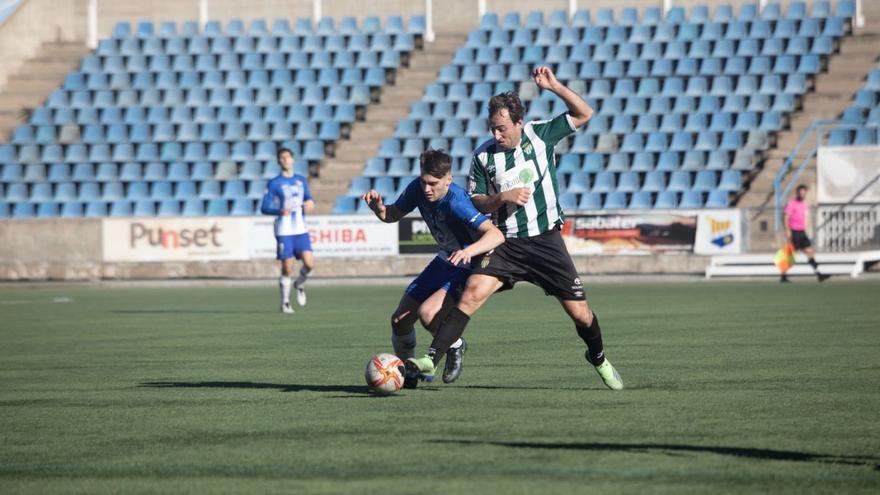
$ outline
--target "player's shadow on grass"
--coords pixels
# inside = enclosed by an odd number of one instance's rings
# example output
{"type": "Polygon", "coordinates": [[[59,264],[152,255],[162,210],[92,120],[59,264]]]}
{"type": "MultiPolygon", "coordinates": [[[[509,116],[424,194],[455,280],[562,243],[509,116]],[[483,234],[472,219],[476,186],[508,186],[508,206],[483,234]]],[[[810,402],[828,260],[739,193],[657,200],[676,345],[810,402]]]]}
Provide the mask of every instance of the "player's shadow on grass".
{"type": "Polygon", "coordinates": [[[376,396],[365,386],[343,385],[301,384],[281,384],[256,382],[224,381],[183,382],[171,381],[142,382],[139,387],[152,388],[208,388],[231,389],[274,389],[284,392],[300,392],[305,391],[329,393],[344,393],[376,396]]]}
{"type": "Polygon", "coordinates": [[[593,443],[517,442],[463,440],[442,440],[431,440],[435,443],[470,445],[483,445],[527,449],[568,450],[610,452],[657,453],[674,456],[690,453],[702,454],[708,453],[759,460],[771,460],[864,466],[880,471],[880,458],[868,456],[827,455],[803,452],[768,449],[731,447],[720,447],[668,444],[593,443]]]}

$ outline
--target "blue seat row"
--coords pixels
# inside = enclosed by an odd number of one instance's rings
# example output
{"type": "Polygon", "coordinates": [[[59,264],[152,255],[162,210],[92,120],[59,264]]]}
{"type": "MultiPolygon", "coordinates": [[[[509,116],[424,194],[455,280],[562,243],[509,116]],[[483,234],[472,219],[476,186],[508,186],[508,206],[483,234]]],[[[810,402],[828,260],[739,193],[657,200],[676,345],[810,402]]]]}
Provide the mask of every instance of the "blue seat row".
{"type": "Polygon", "coordinates": [[[719,189],[708,191],[663,191],[657,192],[639,191],[631,193],[616,191],[603,193],[593,192],[581,193],[564,193],[559,196],[560,205],[565,211],[582,210],[649,209],[682,209],[725,208],[730,207],[730,192],[719,189]]]}
{"type": "MultiPolygon", "coordinates": [[[[271,92],[278,95],[277,99],[269,102],[282,104],[299,103],[310,105],[328,104],[337,105],[351,103],[362,105],[370,103],[372,87],[366,85],[348,86],[312,86],[287,86],[282,89],[270,88],[271,92]]],[[[45,106],[52,109],[65,108],[85,109],[94,107],[99,109],[117,106],[159,105],[164,102],[150,102],[138,95],[137,90],[123,90],[73,91],[57,90],[50,94],[45,106]]],[[[259,99],[259,94],[252,91],[236,92],[232,89],[219,86],[211,89],[192,86],[181,95],[184,99],[181,103],[190,106],[206,108],[229,105],[236,99],[243,105],[255,104],[259,99]],[[251,97],[255,103],[249,102],[251,97]]]]}
{"type": "MultiPolygon", "coordinates": [[[[674,59],[662,59],[651,62],[647,60],[636,60],[629,62],[618,60],[603,62],[596,61],[584,62],[564,62],[543,64],[552,68],[558,79],[566,81],[581,79],[592,80],[601,78],[610,79],[629,78],[692,77],[701,76],[705,77],[750,75],[759,76],[771,74],[785,75],[796,74],[815,74],[822,69],[823,64],[820,55],[786,55],[777,57],[753,57],[749,59],[742,57],[697,59],[693,58],[674,59]]],[[[444,66],[438,77],[438,82],[444,84],[470,83],[475,84],[484,82],[491,83],[506,81],[521,82],[527,80],[529,72],[526,64],[516,64],[509,67],[500,63],[487,66],[477,65],[458,66],[450,65],[444,66]]]]}
{"type": "MultiPolygon", "coordinates": [[[[241,106],[261,106],[302,104],[308,106],[332,105],[336,106],[349,104],[364,105],[371,101],[373,86],[352,86],[348,88],[349,101],[338,103],[327,102],[321,97],[324,91],[312,90],[307,92],[305,88],[290,86],[280,88],[264,87],[260,88],[212,89],[195,88],[185,89],[178,88],[166,89],[125,89],[117,91],[104,91],[78,95],[77,105],[84,105],[86,101],[93,100],[106,106],[80,106],[72,107],[73,92],[58,90],[50,94],[44,108],[55,111],[72,109],[77,112],[74,118],[83,118],[82,123],[94,123],[99,112],[122,111],[111,107],[163,106],[172,107],[184,106],[191,107],[216,106],[210,102],[236,102],[241,106]]],[[[333,97],[342,97],[342,91],[336,91],[333,97]]]]}
{"type": "Polygon", "coordinates": [[[765,21],[735,21],[729,24],[719,23],[685,23],[678,25],[661,25],[656,27],[645,25],[630,27],[621,26],[580,28],[576,27],[564,27],[560,29],[545,27],[537,29],[521,28],[508,31],[502,29],[478,30],[470,33],[465,46],[472,48],[488,47],[492,48],[537,46],[541,47],[583,45],[616,45],[630,43],[687,42],[725,40],[765,40],[823,36],[838,37],[848,33],[851,28],[844,18],[835,17],[827,19],[808,18],[803,20],[765,21]]]}
{"type": "Polygon", "coordinates": [[[219,21],[208,21],[202,30],[196,21],[183,22],[179,33],[175,22],[165,21],[156,26],[151,21],[140,21],[134,32],[130,23],[123,21],[116,24],[111,38],[128,38],[132,36],[139,38],[173,38],[179,36],[193,36],[204,35],[209,37],[220,36],[269,35],[300,34],[304,35],[313,33],[325,35],[344,34],[401,33],[423,33],[425,29],[425,16],[418,15],[410,18],[405,27],[402,16],[391,16],[386,19],[384,28],[380,18],[375,16],[365,17],[359,29],[356,18],[349,16],[341,18],[337,28],[333,18],[327,17],[320,19],[316,25],[308,17],[297,17],[292,28],[289,20],[280,18],[273,21],[270,27],[265,19],[254,19],[246,30],[244,21],[240,19],[229,19],[225,31],[219,21]]]}
{"type": "MultiPolygon", "coordinates": [[[[88,144],[161,143],[163,147],[194,141],[210,142],[223,141],[233,142],[240,141],[251,141],[257,146],[275,146],[270,142],[262,145],[263,141],[281,141],[295,139],[300,141],[317,139],[325,141],[335,141],[341,137],[341,124],[335,120],[329,120],[319,123],[307,120],[294,123],[287,121],[278,121],[271,123],[264,121],[248,123],[239,120],[226,123],[216,122],[192,123],[188,125],[175,125],[169,121],[152,125],[146,123],[130,125],[120,124],[109,125],[106,129],[101,125],[83,125],[77,134],[80,142],[88,144]]],[[[11,142],[15,144],[52,144],[61,141],[60,136],[61,126],[49,125],[34,126],[22,125],[15,130],[11,142]]]]}
{"type": "Polygon", "coordinates": [[[367,68],[358,67],[354,60],[342,61],[340,68],[327,68],[317,69],[305,68],[297,69],[279,68],[268,70],[261,66],[256,69],[231,69],[199,68],[193,69],[186,65],[182,71],[172,68],[149,70],[134,72],[74,72],[67,76],[62,87],[68,91],[112,89],[170,89],[179,87],[188,88],[240,88],[285,87],[291,85],[303,86],[317,84],[322,86],[341,85],[353,86],[365,84],[375,86],[384,84],[387,67],[376,66],[367,68]]]}
{"type": "Polygon", "coordinates": [[[222,55],[218,57],[211,55],[199,55],[194,57],[189,55],[144,55],[126,57],[116,56],[102,58],[94,55],[87,56],[80,62],[80,71],[85,74],[101,73],[105,72],[118,79],[126,76],[133,78],[143,72],[157,73],[173,70],[178,72],[219,70],[228,71],[245,70],[257,72],[249,77],[261,77],[260,71],[285,69],[292,70],[319,69],[376,68],[402,58],[407,52],[395,50],[385,51],[346,51],[334,53],[320,52],[312,54],[301,52],[291,54],[277,53],[269,54],[264,57],[259,54],[235,55],[222,55]]]}
{"type": "MultiPolygon", "coordinates": [[[[241,180],[272,179],[279,174],[279,168],[275,159],[269,159],[238,162],[228,160],[217,162],[202,161],[194,162],[130,162],[120,163],[106,162],[97,164],[91,163],[55,163],[48,166],[37,164],[25,166],[16,163],[0,165],[0,183],[34,183],[45,182],[54,183],[71,182],[78,183],[97,182],[168,181],[241,180]]],[[[299,160],[294,166],[295,172],[302,175],[308,175],[308,164],[299,160]]]]}
{"type": "Polygon", "coordinates": [[[223,182],[211,180],[199,181],[189,180],[176,182],[170,181],[158,181],[152,182],[142,181],[124,182],[120,181],[100,183],[96,182],[63,182],[59,183],[41,182],[32,184],[22,183],[7,184],[5,201],[28,201],[34,203],[46,202],[89,201],[97,200],[108,201],[123,199],[135,200],[148,199],[154,200],[199,198],[204,199],[215,199],[219,198],[234,199],[241,197],[252,199],[262,199],[266,185],[266,180],[260,179],[249,181],[235,179],[223,182]]]}
{"type": "Polygon", "coordinates": [[[569,25],[582,27],[593,26],[624,26],[672,24],[679,24],[685,22],[730,22],[736,20],[750,20],[801,19],[809,16],[820,18],[828,17],[833,14],[840,17],[853,17],[856,11],[853,0],[844,0],[837,2],[836,9],[832,9],[831,2],[826,0],[813,1],[809,14],[805,1],[791,1],[784,15],[782,5],[777,2],[769,3],[760,12],[756,4],[745,3],[741,5],[738,15],[734,15],[734,8],[728,4],[718,5],[714,11],[714,15],[710,15],[708,6],[698,5],[691,8],[690,15],[686,15],[685,8],[678,6],[672,7],[664,17],[660,7],[649,7],[644,10],[641,18],[636,8],[624,8],[620,13],[620,17],[615,18],[614,10],[609,8],[598,9],[595,14],[595,19],[589,10],[577,10],[569,21],[566,11],[552,11],[545,21],[544,13],[540,11],[529,12],[523,20],[519,12],[509,12],[500,19],[498,14],[490,13],[483,16],[480,23],[480,29],[490,29],[500,27],[508,29],[515,29],[521,26],[536,28],[544,26],[555,27],[563,27],[569,25]]]}
{"type": "MultiPolygon", "coordinates": [[[[276,149],[280,142],[275,142],[274,147],[269,144],[244,141],[229,143],[221,141],[208,143],[199,141],[186,143],[173,142],[157,143],[88,144],[82,143],[65,145],[57,144],[41,145],[31,144],[18,146],[17,156],[7,163],[90,163],[138,161],[142,162],[159,161],[182,161],[195,162],[205,160],[215,161],[232,160],[239,161],[260,160],[274,158],[276,149]],[[273,149],[270,155],[269,148],[273,149]]],[[[320,140],[303,141],[302,152],[296,157],[309,161],[318,161],[324,157],[325,143],[320,140]]]]}
{"type": "Polygon", "coordinates": [[[149,200],[134,200],[122,199],[111,201],[76,201],[35,203],[24,201],[10,204],[0,200],[0,219],[5,218],[23,219],[36,218],[62,217],[66,218],[91,217],[196,216],[251,216],[259,214],[259,201],[246,198],[226,199],[213,199],[207,200],[190,198],[183,200],[168,199],[159,201],[149,200]]]}
{"type": "Polygon", "coordinates": [[[277,99],[273,98],[269,104],[231,105],[211,107],[213,111],[196,110],[202,105],[186,105],[185,95],[176,103],[172,100],[155,105],[73,109],[68,107],[57,108],[41,107],[34,110],[29,120],[30,125],[83,125],[81,126],[124,124],[132,125],[149,124],[156,126],[177,125],[175,132],[182,134],[182,140],[193,140],[191,136],[198,135],[202,131],[198,124],[214,122],[224,124],[242,123],[254,125],[264,123],[273,124],[302,122],[307,120],[320,121],[334,120],[343,123],[353,122],[357,115],[357,107],[352,103],[330,104],[326,103],[308,104],[302,103],[276,104],[277,99]]]}
{"type": "Polygon", "coordinates": [[[416,37],[411,34],[383,34],[346,36],[338,34],[326,36],[312,35],[262,36],[258,37],[240,36],[196,37],[163,39],[151,38],[144,40],[130,38],[121,40],[111,39],[101,40],[95,52],[100,56],[121,55],[125,56],[148,55],[176,55],[229,54],[256,55],[276,53],[291,54],[297,52],[309,53],[355,51],[382,51],[389,50],[412,51],[416,45],[416,37]]]}
{"type": "Polygon", "coordinates": [[[501,65],[510,69],[518,65],[532,65],[538,63],[557,64],[567,62],[575,62],[581,65],[592,62],[609,62],[613,61],[628,62],[642,61],[654,64],[662,64],[683,59],[696,59],[698,64],[707,59],[718,59],[721,64],[734,57],[741,57],[746,64],[752,63],[751,57],[768,57],[816,55],[827,55],[838,51],[836,37],[798,38],[787,40],[772,38],[762,42],[754,39],[738,41],[728,39],[716,41],[680,42],[639,44],[635,43],[567,46],[555,45],[549,47],[531,46],[523,48],[511,46],[500,48],[483,47],[479,48],[458,48],[454,54],[453,65],[458,67],[474,65],[490,66],[501,65]]]}

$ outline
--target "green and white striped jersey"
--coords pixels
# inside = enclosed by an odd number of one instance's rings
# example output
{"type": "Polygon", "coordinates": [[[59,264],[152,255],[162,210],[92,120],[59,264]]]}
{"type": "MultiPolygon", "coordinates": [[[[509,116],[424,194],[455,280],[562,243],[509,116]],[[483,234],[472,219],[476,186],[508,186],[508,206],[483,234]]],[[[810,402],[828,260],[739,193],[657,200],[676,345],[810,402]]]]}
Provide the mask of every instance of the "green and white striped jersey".
{"type": "Polygon", "coordinates": [[[493,221],[506,237],[531,237],[539,235],[562,224],[564,220],[563,212],[558,202],[559,192],[554,151],[555,144],[576,130],[567,112],[549,120],[528,122],[523,127],[521,142],[515,149],[508,150],[500,149],[493,137],[475,150],[469,175],[468,192],[472,195],[492,195],[519,187],[527,187],[533,191],[529,201],[521,207],[505,204],[492,215],[493,221]]]}

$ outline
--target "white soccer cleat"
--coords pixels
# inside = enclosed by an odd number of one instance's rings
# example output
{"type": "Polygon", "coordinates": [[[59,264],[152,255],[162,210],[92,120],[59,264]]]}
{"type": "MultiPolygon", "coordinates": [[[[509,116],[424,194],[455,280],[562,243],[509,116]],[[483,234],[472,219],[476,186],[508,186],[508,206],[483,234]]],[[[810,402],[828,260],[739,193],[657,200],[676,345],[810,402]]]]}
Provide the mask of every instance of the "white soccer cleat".
{"type": "Polygon", "coordinates": [[[603,363],[595,368],[598,373],[607,387],[612,390],[621,390],[625,387],[622,380],[616,369],[611,364],[609,360],[605,359],[603,363]]]}
{"type": "Polygon", "coordinates": [[[301,306],[305,306],[307,302],[307,299],[305,291],[303,287],[297,286],[295,285],[297,303],[301,306]]]}
{"type": "Polygon", "coordinates": [[[290,314],[294,313],[294,309],[291,306],[289,302],[286,302],[281,304],[281,313],[290,314]]]}

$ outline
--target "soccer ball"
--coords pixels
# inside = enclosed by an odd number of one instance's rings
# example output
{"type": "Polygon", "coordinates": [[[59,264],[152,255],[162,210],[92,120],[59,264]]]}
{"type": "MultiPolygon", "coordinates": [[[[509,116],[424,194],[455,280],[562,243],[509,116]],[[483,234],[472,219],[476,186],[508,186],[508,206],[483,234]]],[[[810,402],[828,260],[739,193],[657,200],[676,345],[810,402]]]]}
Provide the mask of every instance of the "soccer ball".
{"type": "Polygon", "coordinates": [[[383,395],[391,394],[399,390],[403,384],[403,369],[404,363],[396,355],[388,353],[383,353],[373,356],[367,364],[365,372],[365,379],[367,384],[373,392],[383,395]]]}

